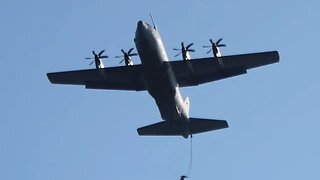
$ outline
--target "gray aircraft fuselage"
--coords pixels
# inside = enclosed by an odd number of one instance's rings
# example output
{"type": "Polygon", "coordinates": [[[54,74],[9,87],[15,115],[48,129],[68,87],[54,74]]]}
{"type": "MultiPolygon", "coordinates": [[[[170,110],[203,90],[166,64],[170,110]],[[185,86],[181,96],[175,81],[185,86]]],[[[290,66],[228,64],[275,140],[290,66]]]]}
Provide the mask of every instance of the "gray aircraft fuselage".
{"type": "MultiPolygon", "coordinates": [[[[163,120],[175,121],[179,121],[187,126],[189,119],[189,106],[183,100],[179,90],[179,86],[177,82],[173,71],[169,63],[164,63],[169,60],[159,33],[157,29],[142,21],[139,21],[137,27],[135,37],[135,41],[136,47],[142,63],[143,68],[143,72],[147,89],[150,95],[154,98],[157,105],[159,109],[161,116],[163,120]]],[[[188,135],[188,132],[185,132],[185,135],[188,135]]]]}

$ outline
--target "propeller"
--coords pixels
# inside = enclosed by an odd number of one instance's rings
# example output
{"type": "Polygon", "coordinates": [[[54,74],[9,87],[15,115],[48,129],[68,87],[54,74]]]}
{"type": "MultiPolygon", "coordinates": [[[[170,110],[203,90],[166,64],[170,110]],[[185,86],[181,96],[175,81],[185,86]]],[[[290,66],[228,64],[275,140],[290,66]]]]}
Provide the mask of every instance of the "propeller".
{"type": "Polygon", "coordinates": [[[122,56],[115,56],[115,58],[124,58],[118,63],[121,64],[124,60],[126,64],[126,66],[131,65],[133,64],[131,58],[132,56],[136,56],[139,54],[135,53],[133,53],[131,52],[135,49],[134,48],[130,48],[128,52],[125,52],[122,48],[121,51],[123,54],[122,56]]]}
{"type": "Polygon", "coordinates": [[[89,66],[93,64],[95,61],[96,63],[96,65],[99,66],[100,64],[100,59],[108,58],[108,56],[106,55],[101,55],[106,51],[104,50],[100,51],[97,55],[95,52],[96,51],[92,51],[93,56],[94,55],[93,57],[85,58],[86,59],[93,59],[93,60],[89,65],[89,66]]]}
{"type": "Polygon", "coordinates": [[[207,50],[207,54],[211,52],[212,51],[214,52],[214,56],[217,56],[217,54],[219,51],[218,47],[219,49],[219,47],[223,47],[227,46],[224,44],[220,44],[220,43],[223,39],[221,37],[218,41],[214,42],[212,41],[214,40],[210,39],[211,46],[202,46],[205,48],[211,48],[208,52],[207,50]]]}
{"type": "Polygon", "coordinates": [[[179,53],[174,56],[175,57],[180,56],[178,55],[183,54],[184,59],[187,60],[185,59],[187,52],[194,52],[196,51],[194,49],[190,49],[190,47],[195,43],[191,43],[188,45],[186,47],[182,41],[181,45],[181,49],[173,48],[173,50],[180,51],[179,53]]]}

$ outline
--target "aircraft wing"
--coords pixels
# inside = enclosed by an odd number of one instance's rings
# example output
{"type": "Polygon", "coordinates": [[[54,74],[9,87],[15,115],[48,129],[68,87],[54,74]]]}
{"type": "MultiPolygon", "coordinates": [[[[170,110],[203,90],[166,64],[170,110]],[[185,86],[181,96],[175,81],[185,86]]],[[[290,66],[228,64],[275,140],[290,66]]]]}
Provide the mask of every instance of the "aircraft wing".
{"type": "Polygon", "coordinates": [[[250,69],[274,63],[279,62],[279,55],[277,51],[272,51],[268,52],[265,52],[246,54],[228,56],[224,56],[216,58],[208,58],[194,59],[187,61],[173,61],[169,62],[175,74],[178,83],[180,87],[193,86],[218,80],[244,74],[250,69]]]}
{"type": "Polygon", "coordinates": [[[142,77],[141,69],[141,65],[134,65],[132,66],[128,66],[105,68],[97,69],[93,69],[73,71],[59,72],[47,73],[47,76],[51,83],[56,84],[82,85],[83,85],[88,89],[101,89],[124,90],[128,90],[139,91],[146,90],[146,86],[142,77]]]}

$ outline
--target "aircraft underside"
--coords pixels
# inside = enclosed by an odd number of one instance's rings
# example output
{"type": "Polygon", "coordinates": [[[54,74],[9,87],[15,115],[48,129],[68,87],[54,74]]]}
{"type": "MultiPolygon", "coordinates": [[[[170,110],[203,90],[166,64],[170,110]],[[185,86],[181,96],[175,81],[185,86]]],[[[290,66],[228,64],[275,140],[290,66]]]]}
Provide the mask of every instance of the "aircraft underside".
{"type": "Polygon", "coordinates": [[[228,128],[228,123],[224,120],[220,120],[197,118],[189,117],[189,109],[190,105],[189,98],[183,99],[180,93],[179,87],[197,86],[206,83],[244,74],[250,69],[278,62],[279,60],[279,55],[277,51],[255,53],[227,56],[222,56],[219,47],[224,47],[224,44],[219,44],[222,39],[214,42],[210,38],[211,46],[203,46],[211,48],[207,53],[212,52],[214,57],[196,59],[192,59],[188,53],[194,51],[191,47],[193,43],[186,46],[181,42],[182,47],[181,52],[183,59],[182,61],[170,61],[167,55],[157,28],[139,20],[136,32],[135,42],[138,54],[132,53],[133,47],[127,53],[122,49],[124,56],[119,56],[124,58],[127,66],[119,67],[104,67],[101,59],[108,57],[102,54],[104,50],[97,54],[93,51],[94,57],[89,59],[93,59],[96,64],[96,69],[48,73],[47,75],[51,83],[59,84],[83,85],[89,89],[108,89],[113,90],[148,91],[150,95],[154,98],[160,112],[163,121],[137,129],[139,135],[170,136],[182,136],[186,138],[191,135],[219,129],[228,128]],[[138,65],[133,65],[131,56],[139,55],[142,64],[138,65]]]}

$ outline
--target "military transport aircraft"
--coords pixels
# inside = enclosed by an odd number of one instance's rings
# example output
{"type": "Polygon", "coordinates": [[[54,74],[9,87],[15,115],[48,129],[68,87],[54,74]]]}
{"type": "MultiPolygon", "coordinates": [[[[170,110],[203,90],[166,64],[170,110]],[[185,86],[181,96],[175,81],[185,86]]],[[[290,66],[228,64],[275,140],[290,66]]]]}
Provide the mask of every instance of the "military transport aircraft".
{"type": "MultiPolygon", "coordinates": [[[[181,87],[194,86],[239,75],[245,74],[249,69],[274,63],[279,62],[279,55],[277,51],[273,51],[256,53],[226,56],[221,56],[220,50],[218,49],[220,40],[215,43],[211,40],[213,57],[195,59],[191,59],[187,53],[192,44],[185,47],[183,43],[181,51],[183,60],[179,61],[169,61],[166,51],[159,33],[155,25],[152,26],[145,22],[139,20],[137,27],[134,41],[142,64],[126,63],[126,66],[105,68],[102,63],[101,58],[106,58],[106,56],[102,56],[103,50],[98,55],[93,51],[96,69],[48,73],[47,76],[51,83],[57,84],[83,85],[89,89],[129,90],[132,91],[148,91],[150,95],[154,98],[160,112],[161,117],[164,121],[143,127],[137,129],[139,135],[170,136],[182,136],[186,138],[195,134],[229,127],[225,120],[215,120],[189,117],[189,110],[190,103],[188,97],[183,100],[179,88],[181,87]]],[[[126,53],[122,50],[125,58],[126,53]]],[[[127,55],[131,54],[132,48],[128,54],[127,55]]]]}

